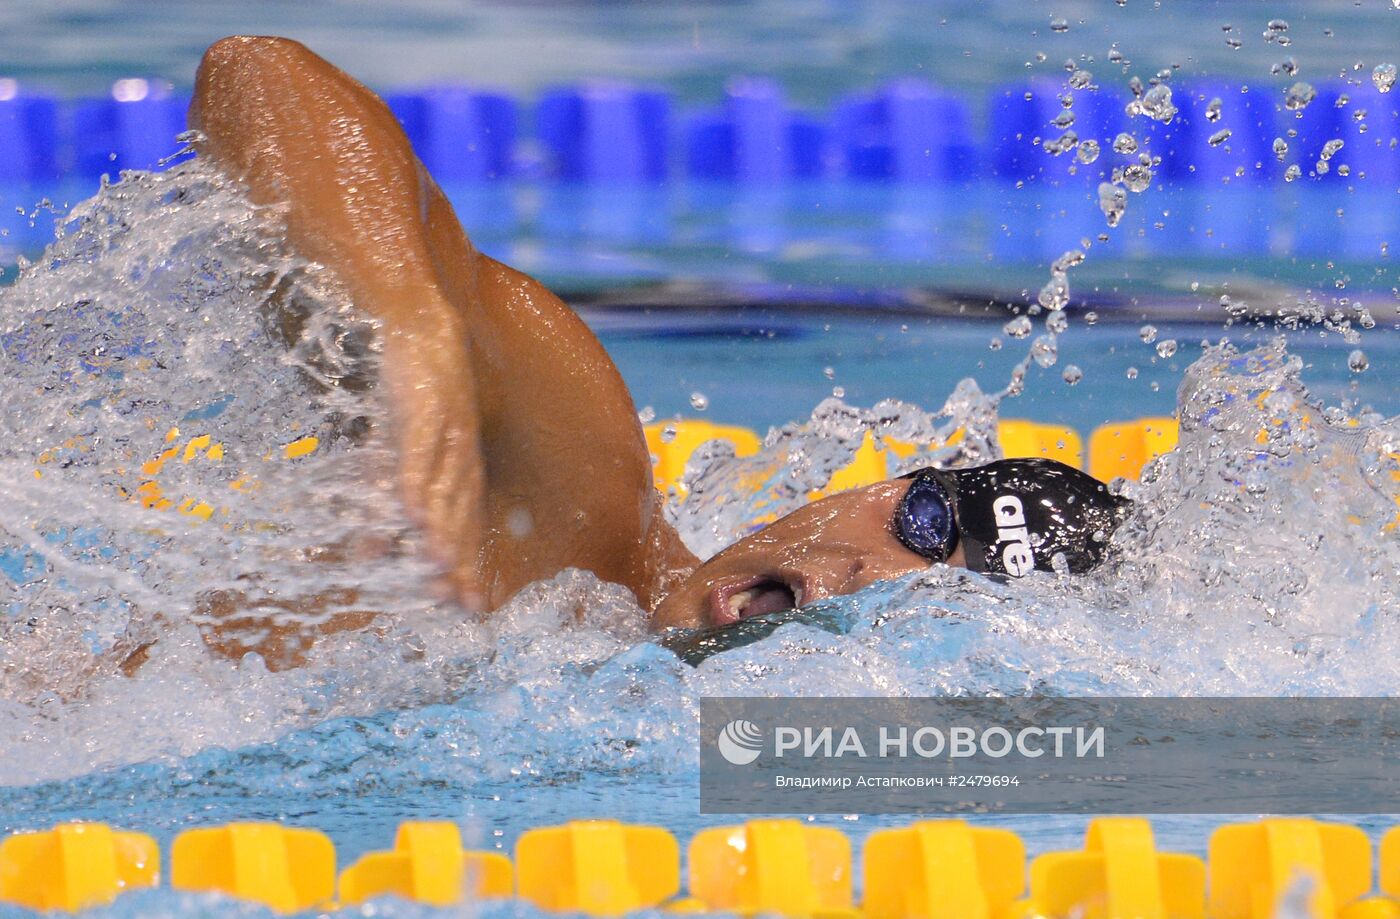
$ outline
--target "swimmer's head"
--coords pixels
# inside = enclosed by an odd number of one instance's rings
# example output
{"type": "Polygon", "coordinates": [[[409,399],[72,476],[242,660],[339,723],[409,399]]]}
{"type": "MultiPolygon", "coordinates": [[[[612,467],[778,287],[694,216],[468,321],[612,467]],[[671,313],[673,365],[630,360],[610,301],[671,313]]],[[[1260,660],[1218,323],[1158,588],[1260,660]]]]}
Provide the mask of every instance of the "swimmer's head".
{"type": "Polygon", "coordinates": [[[990,574],[1020,576],[1032,570],[1053,570],[1062,563],[1069,572],[1087,571],[1101,560],[1108,538],[1128,507],[1127,500],[1109,494],[1102,482],[1051,459],[1003,460],[970,470],[926,470],[813,502],[729,547],[701,566],[656,608],[654,626],[718,626],[844,594],[942,562],[990,574]]]}
{"type": "Polygon", "coordinates": [[[1105,484],[1077,469],[1047,458],[1007,459],[971,469],[943,471],[929,467],[907,475],[912,484],[895,520],[895,533],[904,544],[933,562],[946,560],[938,555],[941,541],[961,546],[967,567],[975,571],[1020,577],[1032,570],[1085,572],[1100,564],[1110,536],[1131,505],[1129,500],[1110,494],[1105,484]]]}

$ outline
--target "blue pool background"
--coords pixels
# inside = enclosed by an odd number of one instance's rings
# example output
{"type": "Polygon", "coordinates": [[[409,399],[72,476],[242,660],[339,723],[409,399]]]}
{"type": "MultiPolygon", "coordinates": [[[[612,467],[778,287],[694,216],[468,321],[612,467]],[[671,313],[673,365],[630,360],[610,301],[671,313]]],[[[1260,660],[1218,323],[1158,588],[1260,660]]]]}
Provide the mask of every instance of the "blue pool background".
{"type": "MultiPolygon", "coordinates": [[[[488,89],[518,103],[520,137],[534,138],[533,109],[554,87],[598,80],[661,91],[673,101],[668,163],[695,163],[690,139],[743,108],[742,92],[779,87],[802,121],[835,131],[841,106],[903,78],[918,78],[966,105],[965,133],[948,153],[977,163],[970,176],[897,176],[879,143],[835,155],[829,173],[780,176],[687,166],[622,182],[555,171],[549,152],[532,138],[510,159],[512,176],[444,182],[478,245],[579,298],[642,406],[664,417],[693,414],[692,393],[707,397],[706,418],[760,428],[804,417],[838,385],[855,405],[893,397],[936,408],[959,378],[973,375],[988,391],[1003,386],[1027,345],[1001,332],[1006,305],[1032,301],[1053,258],[1104,229],[1087,174],[1066,175],[1071,155],[998,162],[986,137],[1001,86],[1060,86],[1065,58],[1077,58],[1121,103],[1124,74],[1104,58],[1115,43],[1143,75],[1180,63],[1179,86],[1247,83],[1278,94],[1287,81],[1268,72],[1275,62],[1295,55],[1322,92],[1299,129],[1309,149],[1352,123],[1335,120],[1338,76],[1366,82],[1373,64],[1395,59],[1400,14],[1384,1],[1357,8],[1328,4],[1108,3],[721,2],[700,7],[643,3],[436,4],[425,0],[380,7],[348,2],[165,5],[84,0],[59,7],[0,2],[0,56],[5,74],[57,100],[104,98],[89,114],[86,161],[70,176],[9,175],[1,189],[7,258],[34,252],[51,230],[53,212],[92,193],[99,172],[165,155],[200,50],[223,33],[250,31],[293,35],[382,91],[451,84],[488,89]],[[130,162],[109,159],[113,83],[137,77],[171,97],[130,162]],[[1258,37],[1270,17],[1289,19],[1294,45],[1283,49],[1258,37]],[[928,316],[925,303],[946,311],[994,305],[991,321],[928,316]],[[1224,43],[1226,22],[1246,41],[1237,52],[1224,43]],[[637,305],[639,285],[665,285],[637,305]],[[1051,32],[1051,16],[1065,16],[1069,31],[1051,32]],[[820,307],[774,309],[772,299],[820,307]],[[734,85],[738,75],[774,81],[734,85]]],[[[86,817],[153,832],[165,845],[180,828],[234,819],[267,818],[326,829],[336,839],[342,862],[389,843],[399,819],[460,819],[481,845],[509,847],[523,828],[586,815],[662,822],[682,836],[717,821],[696,815],[692,738],[653,739],[632,762],[609,753],[605,734],[536,740],[537,705],[576,701],[561,692],[540,701],[510,687],[485,687],[455,702],[326,723],[259,747],[204,752],[60,781],[0,789],[0,832],[86,817]],[[477,734],[478,722],[501,723],[501,711],[517,711],[516,734],[477,734]],[[486,742],[499,749],[489,770],[472,751],[486,742]]],[[[1270,155],[1256,176],[1241,182],[1169,168],[1071,278],[1076,307],[1055,368],[1032,368],[1025,394],[1003,406],[1003,415],[1064,423],[1086,433],[1102,422],[1172,411],[1179,376],[1203,339],[1267,340],[1273,329],[1221,328],[1223,294],[1261,305],[1346,295],[1371,304],[1385,326],[1395,307],[1396,270],[1380,243],[1399,240],[1394,179],[1349,183],[1330,177],[1284,184],[1270,155]],[[1139,332],[1146,323],[1182,347],[1167,360],[1139,332]],[[1086,371],[1074,388],[1059,378],[1068,363],[1086,371]]],[[[1313,393],[1327,400],[1399,413],[1393,333],[1367,335],[1368,372],[1347,370],[1347,342],[1310,328],[1289,336],[1313,393]]],[[[611,711],[584,726],[644,735],[676,705],[655,675],[667,652],[644,643],[598,666],[583,685],[611,711]]],[[[1079,845],[1082,818],[1009,819],[1036,852],[1079,845]]],[[[1156,823],[1162,847],[1200,852],[1213,820],[1162,817],[1156,823]]],[[[1193,134],[1191,156],[1255,157],[1265,128],[1235,121],[1240,151],[1203,150],[1193,134]]],[[[857,838],[887,820],[830,821],[857,838]]],[[[1040,88],[1032,109],[1044,120],[1055,93],[1040,88]]],[[[853,113],[846,123],[852,136],[871,124],[853,113]]],[[[1096,104],[1100,132],[1118,115],[1096,104]]]]}

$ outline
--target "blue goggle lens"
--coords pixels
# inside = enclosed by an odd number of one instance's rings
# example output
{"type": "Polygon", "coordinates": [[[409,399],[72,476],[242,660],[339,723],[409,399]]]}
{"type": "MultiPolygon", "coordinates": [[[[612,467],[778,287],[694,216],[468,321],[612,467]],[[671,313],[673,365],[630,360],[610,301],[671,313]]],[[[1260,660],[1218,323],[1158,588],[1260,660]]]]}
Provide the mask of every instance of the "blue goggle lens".
{"type": "Polygon", "coordinates": [[[914,477],[907,492],[895,514],[894,523],[895,535],[907,548],[932,562],[945,562],[956,545],[957,531],[950,499],[944,487],[933,476],[925,474],[914,477]]]}

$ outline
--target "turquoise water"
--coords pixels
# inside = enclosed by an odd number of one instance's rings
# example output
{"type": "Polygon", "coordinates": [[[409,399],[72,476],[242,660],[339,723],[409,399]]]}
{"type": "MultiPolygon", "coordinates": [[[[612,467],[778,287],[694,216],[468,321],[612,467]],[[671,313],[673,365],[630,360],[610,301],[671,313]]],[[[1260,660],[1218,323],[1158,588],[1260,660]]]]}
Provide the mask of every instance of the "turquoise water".
{"type": "MultiPolygon", "coordinates": [[[[641,408],[651,407],[658,418],[694,417],[751,427],[759,432],[807,415],[814,405],[842,386],[846,402],[866,406],[888,397],[935,409],[962,378],[973,378],[988,392],[1005,386],[1016,363],[1024,358],[1025,345],[1001,329],[1009,314],[990,320],[961,320],[917,315],[849,312],[821,315],[770,308],[739,310],[586,314],[613,356],[641,408]],[[690,404],[693,393],[705,395],[709,407],[699,413],[690,404]]],[[[1266,343],[1283,333],[1271,326],[1224,329],[1218,324],[1166,322],[1141,315],[1087,325],[1081,314],[1071,320],[1071,332],[1061,338],[1058,364],[1050,368],[1031,366],[1025,393],[1002,404],[1002,415],[1070,426],[1085,436],[1103,423],[1174,412],[1183,369],[1200,354],[1202,342],[1227,338],[1244,346],[1266,343]],[[1180,344],[1174,357],[1159,357],[1156,343],[1170,339],[1180,344]],[[1064,368],[1072,364],[1085,372],[1073,387],[1063,381],[1064,368]],[[1142,341],[1144,326],[1157,330],[1152,344],[1142,341]]],[[[1310,329],[1286,334],[1290,352],[1304,359],[1310,392],[1331,404],[1348,403],[1392,416],[1400,411],[1400,394],[1393,374],[1400,342],[1393,333],[1369,336],[1365,347],[1373,367],[1362,374],[1351,371],[1346,360],[1353,347],[1333,331],[1310,329]]]]}

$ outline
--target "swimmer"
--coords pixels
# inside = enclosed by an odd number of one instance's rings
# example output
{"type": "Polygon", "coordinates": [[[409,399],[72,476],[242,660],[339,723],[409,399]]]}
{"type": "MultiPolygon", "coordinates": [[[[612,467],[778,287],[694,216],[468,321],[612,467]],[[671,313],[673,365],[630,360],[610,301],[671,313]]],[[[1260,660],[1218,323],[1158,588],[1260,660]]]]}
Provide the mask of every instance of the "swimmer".
{"type": "Polygon", "coordinates": [[[190,117],[199,155],[246,186],[253,202],[282,209],[289,243],[299,254],[329,268],[359,308],[379,321],[383,381],[393,402],[400,498],[440,562],[451,594],[468,610],[485,613],[502,605],[525,585],[577,567],[630,588],[656,628],[718,626],[844,594],[939,563],[1013,576],[1058,565],[1079,572],[1096,565],[1126,503],[1083,472],[1046,460],[1008,460],[965,471],[928,469],[812,502],[701,563],[664,518],[638,416],[625,385],[600,343],[575,313],[541,284],[475,250],[447,200],[417,158],[390,110],[372,92],[298,43],[273,37],[231,37],[213,44],[200,63],[190,117]]]}

